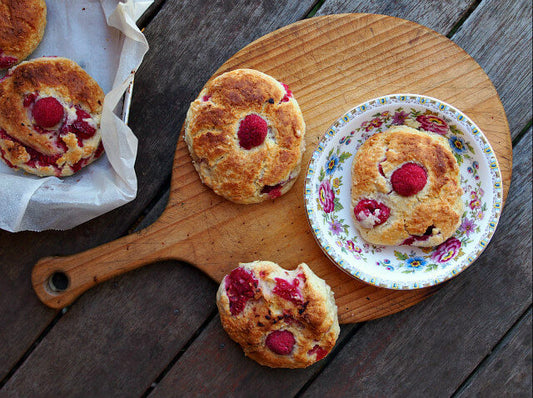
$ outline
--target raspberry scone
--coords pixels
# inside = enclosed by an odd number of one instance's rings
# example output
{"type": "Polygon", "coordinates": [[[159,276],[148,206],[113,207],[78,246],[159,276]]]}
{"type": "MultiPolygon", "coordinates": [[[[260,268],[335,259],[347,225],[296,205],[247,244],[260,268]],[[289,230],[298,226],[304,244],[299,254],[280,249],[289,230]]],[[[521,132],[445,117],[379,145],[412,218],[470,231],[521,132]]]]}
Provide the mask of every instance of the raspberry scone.
{"type": "Polygon", "coordinates": [[[324,280],[315,275],[307,265],[302,263],[294,271],[288,271],[270,261],[257,261],[250,263],[242,263],[223,279],[217,293],[217,303],[223,328],[233,340],[240,344],[246,355],[259,363],[270,367],[299,368],[307,367],[325,357],[334,347],[340,331],[333,292],[324,280]]]}
{"type": "Polygon", "coordinates": [[[235,203],[249,204],[276,198],[286,193],[294,183],[300,171],[304,144],[305,124],[300,108],[292,93],[286,86],[270,76],[258,71],[249,69],[237,69],[221,75],[206,84],[195,101],[190,104],[185,123],[184,136],[195,167],[203,183],[210,187],[216,193],[235,203]]]}
{"type": "Polygon", "coordinates": [[[18,0],[16,1],[0,1],[0,69],[6,69],[11,67],[25,59],[37,48],[43,37],[46,24],[47,10],[45,0],[18,0]]]}
{"type": "Polygon", "coordinates": [[[419,130],[406,126],[395,126],[386,131],[373,135],[359,148],[352,165],[351,204],[355,226],[365,240],[376,245],[408,245],[426,247],[436,246],[448,239],[460,225],[463,212],[462,189],[460,185],[459,167],[446,138],[437,134],[419,130]]]}
{"type": "Polygon", "coordinates": [[[100,131],[100,120],[104,98],[104,93],[98,84],[76,63],[66,58],[44,57],[21,63],[12,69],[0,83],[0,156],[8,166],[40,176],[69,176],[95,160],[103,153],[100,131]]]}

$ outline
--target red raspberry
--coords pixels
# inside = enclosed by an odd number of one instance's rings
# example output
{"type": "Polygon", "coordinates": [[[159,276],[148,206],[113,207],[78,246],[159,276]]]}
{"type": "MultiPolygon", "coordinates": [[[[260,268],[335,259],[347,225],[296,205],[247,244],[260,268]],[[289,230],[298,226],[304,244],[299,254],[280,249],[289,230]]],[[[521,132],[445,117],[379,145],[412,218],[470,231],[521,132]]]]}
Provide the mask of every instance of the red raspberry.
{"type": "Polygon", "coordinates": [[[268,131],[268,127],[267,123],[264,119],[259,116],[255,114],[248,115],[241,121],[237,135],[239,139],[239,143],[242,148],[249,150],[262,144],[266,137],[268,131]]]}
{"type": "Polygon", "coordinates": [[[225,284],[226,292],[230,302],[230,311],[232,315],[237,315],[243,311],[249,299],[253,298],[255,294],[255,290],[258,286],[258,282],[254,277],[251,271],[249,271],[241,267],[240,267],[233,270],[226,278],[225,284]]]}
{"type": "Polygon", "coordinates": [[[75,133],[78,138],[85,139],[91,138],[96,133],[96,129],[83,119],[90,119],[91,115],[80,108],[76,109],[77,120],[72,123],[71,127],[71,131],[75,133]]]}
{"type": "Polygon", "coordinates": [[[386,222],[390,215],[390,210],[387,206],[382,203],[375,200],[367,199],[363,199],[354,207],[354,214],[356,218],[365,228],[369,228],[373,227],[378,226],[386,222]]]}
{"type": "Polygon", "coordinates": [[[283,185],[284,184],[280,183],[272,186],[266,185],[262,188],[261,193],[264,194],[268,194],[271,199],[274,199],[281,196],[281,189],[283,185]]]}
{"type": "Polygon", "coordinates": [[[275,353],[281,355],[288,355],[291,353],[296,342],[294,336],[290,331],[284,330],[278,330],[269,334],[266,339],[265,343],[268,348],[275,353]]]}
{"type": "Polygon", "coordinates": [[[276,286],[274,287],[273,292],[279,296],[298,305],[303,303],[303,299],[300,290],[298,286],[300,282],[299,279],[295,278],[292,284],[286,280],[279,278],[275,278],[276,282],[276,286]]]}
{"type": "Polygon", "coordinates": [[[48,128],[52,127],[56,125],[63,119],[64,113],[64,109],[60,102],[56,99],[52,97],[45,97],[36,101],[33,107],[32,114],[35,121],[37,125],[44,128],[48,128]]]}
{"type": "Polygon", "coordinates": [[[286,84],[282,83],[281,83],[284,88],[285,88],[286,92],[286,93],[282,99],[281,102],[288,102],[293,95],[292,96],[292,92],[286,84]]]}
{"type": "Polygon", "coordinates": [[[417,164],[413,163],[406,163],[396,170],[394,172],[391,177],[391,183],[394,190],[401,196],[411,196],[421,191],[427,183],[427,174],[424,168],[417,164]]]}
{"type": "Polygon", "coordinates": [[[17,58],[9,56],[2,56],[2,50],[0,50],[0,69],[5,69],[9,68],[14,65],[18,62],[17,58]]]}
{"type": "Polygon", "coordinates": [[[317,344],[310,350],[309,350],[307,354],[310,356],[311,356],[314,354],[316,354],[316,360],[318,361],[325,357],[328,353],[328,352],[317,344]]]}

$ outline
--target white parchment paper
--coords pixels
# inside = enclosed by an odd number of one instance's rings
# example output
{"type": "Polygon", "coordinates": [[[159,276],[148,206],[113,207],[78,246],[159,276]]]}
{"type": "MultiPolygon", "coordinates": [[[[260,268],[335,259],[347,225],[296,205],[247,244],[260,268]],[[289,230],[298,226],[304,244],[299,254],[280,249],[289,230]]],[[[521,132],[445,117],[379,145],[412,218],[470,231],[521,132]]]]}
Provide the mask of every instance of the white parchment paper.
{"type": "Polygon", "coordinates": [[[137,196],[137,181],[134,168],[137,151],[137,139],[129,127],[114,112],[115,108],[121,110],[121,100],[149,46],[144,36],[137,27],[135,22],[154,1],[129,0],[121,2],[117,0],[47,0],[48,16],[43,40],[30,59],[42,56],[61,56],[74,60],[95,79],[106,93],[101,121],[101,131],[105,152],[101,158],[72,176],[64,178],[50,177],[38,177],[15,170],[0,162],[0,228],[13,232],[26,230],[37,231],[52,229],[62,230],[69,229],[131,201],[137,196]]]}

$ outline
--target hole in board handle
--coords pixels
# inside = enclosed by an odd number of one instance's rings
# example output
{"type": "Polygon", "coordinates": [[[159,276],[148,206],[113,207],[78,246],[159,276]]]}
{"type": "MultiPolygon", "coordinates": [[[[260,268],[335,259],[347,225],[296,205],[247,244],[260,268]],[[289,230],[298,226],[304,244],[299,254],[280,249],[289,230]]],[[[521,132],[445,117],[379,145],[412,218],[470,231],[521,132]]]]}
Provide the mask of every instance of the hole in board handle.
{"type": "Polygon", "coordinates": [[[55,272],[49,277],[48,281],[48,285],[51,291],[56,292],[62,292],[66,290],[69,286],[69,282],[70,282],[68,277],[64,272],[58,271],[56,272],[55,272]]]}

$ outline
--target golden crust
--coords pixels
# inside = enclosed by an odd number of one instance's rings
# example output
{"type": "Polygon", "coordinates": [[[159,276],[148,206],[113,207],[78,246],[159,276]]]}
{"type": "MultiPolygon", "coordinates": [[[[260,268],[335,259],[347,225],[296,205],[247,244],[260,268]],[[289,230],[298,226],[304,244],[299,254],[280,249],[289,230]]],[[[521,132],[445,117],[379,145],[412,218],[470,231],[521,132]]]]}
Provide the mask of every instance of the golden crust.
{"type": "Polygon", "coordinates": [[[10,167],[19,168],[33,174],[44,176],[48,175],[67,176],[76,172],[79,168],[92,162],[101,152],[101,139],[99,127],[104,97],[104,93],[95,80],[91,77],[77,64],[69,59],[56,57],[44,57],[21,63],[11,69],[5,79],[0,82],[0,147],[2,157],[10,167]],[[40,129],[36,126],[30,108],[26,101],[31,95],[36,98],[52,97],[58,100],[63,106],[66,115],[64,120],[52,128],[40,129]],[[91,116],[85,120],[97,131],[93,136],[81,138],[72,132],[60,132],[61,128],[75,120],[77,110],[83,110],[91,116]],[[48,159],[53,159],[52,163],[29,161],[28,157],[35,159],[35,154],[48,159]]]}
{"type": "MultiPolygon", "coordinates": [[[[46,24],[47,10],[45,0],[20,0],[14,1],[0,0],[0,57],[6,57],[13,58],[12,62],[7,63],[4,67],[9,67],[25,59],[34,51],[41,41],[44,34],[46,24]]],[[[2,67],[2,62],[0,62],[0,70],[2,67]]]]}
{"type": "Polygon", "coordinates": [[[462,190],[460,183],[459,167],[446,139],[438,134],[417,130],[407,126],[395,126],[384,132],[373,135],[359,148],[352,165],[352,173],[351,202],[355,225],[365,240],[378,245],[399,245],[407,241],[414,246],[430,247],[442,243],[454,233],[460,224],[463,211],[462,190]],[[394,191],[390,182],[391,174],[405,163],[413,163],[421,165],[427,171],[427,183],[421,191],[411,196],[401,196],[394,191]],[[382,203],[390,209],[390,215],[385,223],[375,226],[364,225],[355,218],[353,210],[361,199],[372,199],[382,203]]]}
{"type": "Polygon", "coordinates": [[[239,264],[239,266],[251,272],[258,283],[253,297],[246,304],[243,311],[235,315],[231,313],[226,287],[226,276],[220,285],[217,294],[217,303],[223,328],[233,340],[240,344],[246,355],[261,364],[272,367],[301,368],[309,366],[329,353],[335,345],[340,331],[337,314],[337,309],[332,291],[325,281],[316,276],[306,264],[302,263],[294,271],[287,271],[270,261],[256,261],[251,263],[239,264]],[[289,331],[294,336],[295,344],[289,354],[278,354],[266,346],[266,339],[273,331],[289,331]],[[291,284],[298,286],[300,299],[295,302],[286,299],[273,292],[280,278],[291,284]],[[317,355],[317,346],[321,352],[317,355]]]}
{"type": "Polygon", "coordinates": [[[214,192],[236,203],[256,203],[270,198],[269,194],[262,191],[264,187],[272,187],[281,184],[279,194],[283,194],[290,189],[299,173],[304,146],[305,123],[297,102],[292,96],[286,97],[287,92],[283,85],[273,78],[259,71],[248,69],[238,69],[221,75],[206,84],[196,100],[190,106],[185,123],[185,137],[194,165],[203,183],[212,188],[214,192]],[[242,148],[236,135],[241,121],[249,114],[257,114],[268,123],[269,132],[263,144],[249,150],[242,148]]]}

